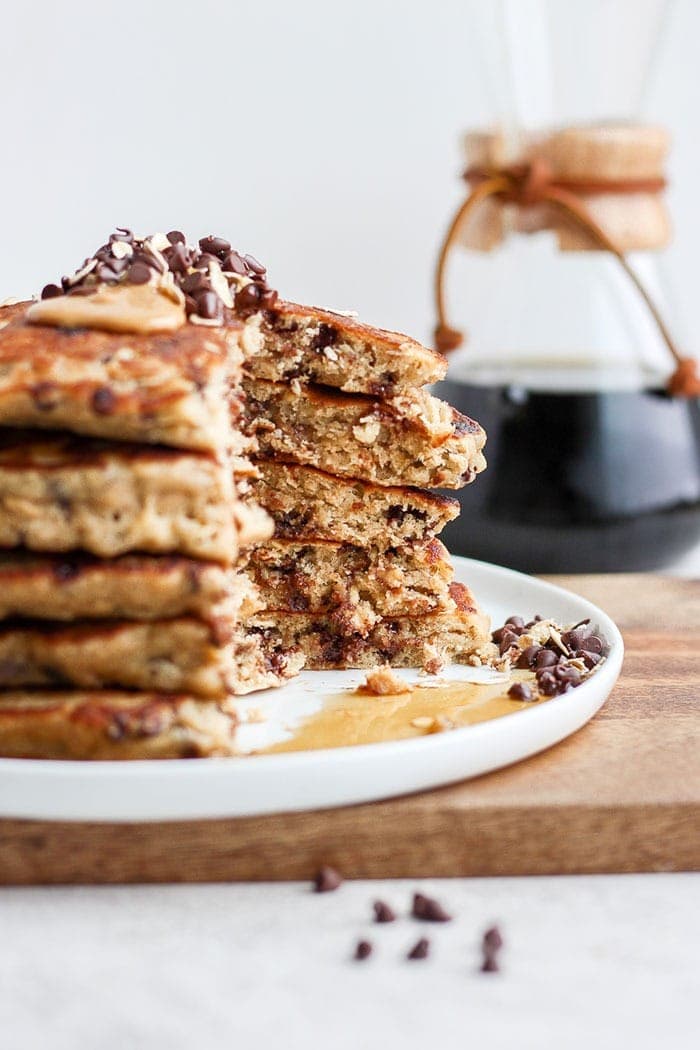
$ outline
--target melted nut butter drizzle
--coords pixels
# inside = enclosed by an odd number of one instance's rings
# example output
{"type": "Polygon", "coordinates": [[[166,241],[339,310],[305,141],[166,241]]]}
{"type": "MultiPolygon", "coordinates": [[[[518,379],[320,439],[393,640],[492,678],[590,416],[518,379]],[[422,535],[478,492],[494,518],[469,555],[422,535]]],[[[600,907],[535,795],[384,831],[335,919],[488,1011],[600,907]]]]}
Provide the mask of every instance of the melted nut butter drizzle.
{"type": "Polygon", "coordinates": [[[328,698],[321,710],[303,721],[290,738],[257,752],[266,754],[284,752],[320,749],[384,742],[422,736],[432,731],[423,724],[426,719],[440,719],[457,728],[501,717],[547,701],[544,697],[532,702],[514,701],[505,694],[513,680],[534,682],[534,674],[516,672],[509,681],[490,684],[453,683],[437,686],[416,686],[411,693],[381,696],[350,690],[328,698]],[[417,727],[412,723],[422,720],[417,727]]]}
{"type": "Polygon", "coordinates": [[[174,331],[184,325],[187,321],[183,303],[152,284],[139,285],[99,286],[93,294],[61,296],[41,300],[32,304],[27,310],[26,319],[32,323],[69,328],[89,328],[119,333],[134,333],[145,334],[174,331]]]}

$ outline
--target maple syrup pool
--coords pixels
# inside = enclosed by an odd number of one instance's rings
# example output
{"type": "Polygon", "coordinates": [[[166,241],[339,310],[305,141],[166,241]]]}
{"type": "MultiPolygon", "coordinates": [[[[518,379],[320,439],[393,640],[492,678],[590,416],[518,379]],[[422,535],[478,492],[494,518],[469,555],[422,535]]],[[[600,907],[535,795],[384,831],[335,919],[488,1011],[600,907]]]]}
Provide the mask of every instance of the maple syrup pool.
{"type": "Polygon", "coordinates": [[[363,745],[412,738],[499,718],[545,702],[550,698],[541,696],[532,701],[517,701],[506,694],[513,681],[534,682],[534,675],[528,672],[515,672],[509,676],[483,682],[438,680],[435,684],[414,685],[410,692],[391,695],[377,695],[361,689],[352,688],[327,696],[319,709],[300,719],[297,725],[290,727],[284,739],[252,750],[256,754],[269,754],[363,745]]]}

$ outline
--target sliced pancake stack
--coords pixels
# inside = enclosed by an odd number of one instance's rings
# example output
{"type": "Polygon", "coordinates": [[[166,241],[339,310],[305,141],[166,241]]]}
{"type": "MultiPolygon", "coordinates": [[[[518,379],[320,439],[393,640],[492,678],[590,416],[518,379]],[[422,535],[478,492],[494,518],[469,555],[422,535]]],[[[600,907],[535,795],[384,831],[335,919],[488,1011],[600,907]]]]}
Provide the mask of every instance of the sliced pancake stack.
{"type": "Polygon", "coordinates": [[[282,683],[301,668],[420,666],[435,672],[447,661],[467,659],[488,638],[488,624],[465,585],[454,583],[449,557],[436,535],[457,513],[457,502],[425,490],[461,487],[484,468],[482,428],[427,393],[426,385],[444,376],[444,359],[407,338],[362,325],[348,316],[282,302],[268,285],[264,267],[216,236],[190,246],[179,231],[139,239],[120,229],[71,277],[45,287],[38,301],[0,307],[0,568],[0,754],[54,757],[157,757],[231,753],[235,746],[235,696],[282,683]]]}
{"type": "MultiPolygon", "coordinates": [[[[265,512],[237,500],[232,467],[246,444],[237,426],[241,355],[235,328],[183,323],[169,332],[117,332],[54,324],[51,310],[72,297],[55,297],[28,307],[24,303],[0,309],[0,643],[0,728],[3,754],[58,757],[152,757],[231,753],[236,721],[231,696],[279,683],[302,666],[300,656],[263,650],[263,639],[245,632],[244,622],[258,604],[249,580],[239,568],[249,546],[271,536],[272,524],[265,512]]],[[[140,294],[142,304],[151,296],[157,306],[164,295],[146,285],[140,294]]],[[[90,297],[74,297],[75,308],[84,311],[90,297]]]]}
{"type": "Polygon", "coordinates": [[[459,512],[456,502],[424,489],[457,488],[474,478],[485,465],[482,450],[485,438],[480,426],[429,394],[423,387],[445,376],[445,359],[407,337],[365,326],[349,316],[280,302],[273,310],[248,318],[243,335],[245,416],[258,444],[258,478],[252,485],[254,496],[275,519],[275,538],[251,553],[249,573],[267,607],[250,621],[270,645],[301,648],[309,668],[369,667],[386,662],[396,666],[422,666],[435,671],[446,662],[465,659],[486,640],[488,625],[465,585],[454,583],[448,552],[435,536],[459,512]]]}

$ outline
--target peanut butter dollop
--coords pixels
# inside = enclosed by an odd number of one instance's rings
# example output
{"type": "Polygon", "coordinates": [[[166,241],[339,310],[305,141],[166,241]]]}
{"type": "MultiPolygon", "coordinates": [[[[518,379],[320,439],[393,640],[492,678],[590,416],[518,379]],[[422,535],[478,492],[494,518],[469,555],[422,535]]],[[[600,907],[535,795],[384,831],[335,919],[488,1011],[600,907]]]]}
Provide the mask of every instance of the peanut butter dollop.
{"type": "Polygon", "coordinates": [[[60,296],[39,300],[28,308],[26,318],[31,323],[71,328],[88,328],[121,333],[127,332],[145,334],[174,331],[186,323],[185,303],[152,284],[133,285],[124,284],[111,286],[98,286],[93,294],[60,296]]]}

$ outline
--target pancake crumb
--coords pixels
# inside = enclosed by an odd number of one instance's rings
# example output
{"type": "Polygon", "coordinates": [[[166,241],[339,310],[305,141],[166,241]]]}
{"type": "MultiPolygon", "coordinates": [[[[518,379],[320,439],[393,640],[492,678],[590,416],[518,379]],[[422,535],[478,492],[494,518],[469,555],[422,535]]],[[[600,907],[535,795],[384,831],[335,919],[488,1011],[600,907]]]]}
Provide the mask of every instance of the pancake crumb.
{"type": "Polygon", "coordinates": [[[413,691],[413,686],[408,683],[395,674],[390,667],[386,666],[369,671],[364,684],[360,687],[358,691],[380,696],[405,694],[413,691]]]}

